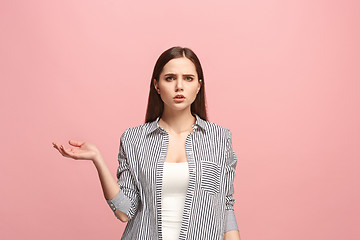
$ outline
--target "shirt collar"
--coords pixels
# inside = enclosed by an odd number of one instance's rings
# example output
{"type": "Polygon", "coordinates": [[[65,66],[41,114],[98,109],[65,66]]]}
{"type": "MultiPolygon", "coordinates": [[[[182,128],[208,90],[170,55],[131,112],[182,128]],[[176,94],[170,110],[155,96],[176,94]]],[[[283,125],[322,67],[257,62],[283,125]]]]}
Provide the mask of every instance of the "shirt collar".
{"type": "MultiPolygon", "coordinates": [[[[148,134],[158,129],[160,130],[162,129],[158,124],[160,117],[159,115],[155,120],[149,123],[149,126],[147,134],[148,134]]],[[[194,114],[196,118],[196,122],[192,125],[195,126],[199,126],[201,129],[206,130],[206,121],[198,116],[197,114],[194,114]]]]}

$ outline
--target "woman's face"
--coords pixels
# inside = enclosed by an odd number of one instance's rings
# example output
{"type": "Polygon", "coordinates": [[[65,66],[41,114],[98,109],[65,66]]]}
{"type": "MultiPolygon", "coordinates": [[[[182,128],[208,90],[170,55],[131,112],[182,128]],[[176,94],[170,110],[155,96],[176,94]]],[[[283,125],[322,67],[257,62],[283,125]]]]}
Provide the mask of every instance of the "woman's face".
{"type": "Polygon", "coordinates": [[[200,89],[201,84],[198,80],[198,77],[195,66],[191,60],[185,57],[175,58],[171,60],[164,66],[159,78],[158,82],[154,79],[155,88],[160,95],[161,98],[164,103],[164,108],[170,108],[176,110],[182,110],[186,108],[190,108],[196,97],[200,89]],[[183,95],[183,101],[174,98],[179,94],[183,95]]]}

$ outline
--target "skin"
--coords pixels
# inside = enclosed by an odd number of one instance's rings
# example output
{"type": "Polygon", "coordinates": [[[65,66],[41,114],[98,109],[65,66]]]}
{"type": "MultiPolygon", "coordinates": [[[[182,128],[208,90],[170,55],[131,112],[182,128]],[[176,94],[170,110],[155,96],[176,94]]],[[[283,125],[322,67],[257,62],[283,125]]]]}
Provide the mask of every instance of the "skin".
{"type": "MultiPolygon", "coordinates": [[[[158,83],[154,78],[154,85],[164,104],[164,111],[160,119],[158,124],[168,132],[170,140],[169,142],[168,153],[165,160],[167,162],[182,162],[186,161],[185,142],[187,136],[192,130],[192,125],[196,120],[191,114],[191,105],[195,99],[201,87],[201,81],[199,81],[195,66],[192,61],[185,57],[170,60],[164,67],[159,77],[158,83]],[[173,98],[178,94],[182,94],[186,99],[180,103],[175,102],[173,98]]],[[[238,230],[234,230],[224,233],[224,240],[240,240],[240,235],[238,230]]]]}
{"type": "Polygon", "coordinates": [[[192,130],[192,125],[197,120],[191,114],[191,105],[194,101],[198,92],[199,92],[201,86],[201,82],[199,82],[195,66],[188,58],[183,57],[181,58],[176,58],[171,60],[164,66],[159,78],[158,82],[154,79],[154,85],[164,104],[164,110],[161,118],[159,121],[159,125],[169,132],[176,134],[187,133],[192,130]],[[182,94],[186,99],[180,103],[174,101],[174,97],[178,94],[182,94]]]}
{"type": "MultiPolygon", "coordinates": [[[[159,77],[159,81],[153,80],[154,86],[164,103],[164,111],[159,121],[158,125],[167,131],[170,139],[169,144],[168,153],[165,160],[167,162],[182,162],[186,161],[185,142],[187,136],[192,130],[192,126],[197,119],[191,115],[191,105],[195,99],[201,87],[202,80],[199,81],[195,66],[189,59],[185,57],[171,59],[164,67],[159,77]],[[182,102],[175,102],[174,97],[178,94],[182,94],[186,99],[182,102]]],[[[111,174],[100,152],[95,145],[88,142],[81,142],[70,139],[69,144],[74,148],[66,148],[62,145],[53,142],[53,147],[57,149],[64,157],[71,158],[78,160],[89,160],[93,162],[98,172],[99,177],[102,186],[105,199],[113,199],[119,193],[120,189],[116,179],[111,174]]],[[[224,240],[240,240],[239,231],[235,230],[224,233],[224,240]]],[[[122,222],[129,221],[128,215],[118,210],[115,213],[122,222]]]]}
{"type": "MultiPolygon", "coordinates": [[[[95,145],[88,142],[81,142],[73,140],[69,140],[69,144],[75,148],[66,148],[62,145],[60,145],[54,142],[52,143],[54,148],[58,150],[63,156],[68,158],[72,158],[76,160],[88,160],[93,162],[97,170],[98,174],[102,187],[104,196],[106,200],[112,199],[119,193],[120,189],[119,185],[117,184],[117,180],[113,177],[99,151],[95,145]]],[[[126,222],[130,220],[126,214],[118,210],[116,210],[115,214],[122,222],[126,222]]]]}
{"type": "Polygon", "coordinates": [[[169,61],[164,67],[159,77],[159,81],[154,80],[154,86],[164,103],[164,111],[159,121],[159,126],[166,130],[169,136],[169,143],[168,150],[165,162],[187,162],[185,147],[186,138],[191,131],[192,133],[192,125],[196,122],[196,118],[192,116],[190,111],[191,105],[200,89],[202,83],[198,81],[198,78],[194,64],[188,58],[177,58],[169,61]],[[182,94],[185,98],[183,102],[178,102],[174,101],[174,97],[178,94],[182,94]]]}

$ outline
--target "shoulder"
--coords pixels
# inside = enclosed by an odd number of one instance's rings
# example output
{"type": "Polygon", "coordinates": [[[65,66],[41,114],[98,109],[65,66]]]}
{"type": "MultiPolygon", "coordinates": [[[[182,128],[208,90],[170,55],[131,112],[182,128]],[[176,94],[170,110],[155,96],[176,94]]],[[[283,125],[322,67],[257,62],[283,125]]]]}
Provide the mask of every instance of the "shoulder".
{"type": "Polygon", "coordinates": [[[121,135],[121,139],[124,141],[131,142],[138,142],[141,138],[145,137],[146,133],[148,132],[150,128],[151,122],[147,122],[142,124],[127,128],[124,131],[121,135]]]}
{"type": "Polygon", "coordinates": [[[206,130],[208,134],[213,135],[218,135],[225,138],[231,138],[231,136],[232,134],[230,129],[226,127],[220,125],[216,123],[209,121],[204,121],[205,130],[206,130]]]}

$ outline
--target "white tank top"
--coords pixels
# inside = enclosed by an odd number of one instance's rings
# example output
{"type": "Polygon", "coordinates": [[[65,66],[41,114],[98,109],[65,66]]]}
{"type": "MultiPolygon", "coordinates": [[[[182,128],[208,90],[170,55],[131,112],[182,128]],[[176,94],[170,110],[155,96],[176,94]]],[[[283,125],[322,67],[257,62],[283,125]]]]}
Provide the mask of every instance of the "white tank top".
{"type": "Polygon", "coordinates": [[[162,187],[162,194],[161,201],[162,208],[161,212],[162,216],[162,234],[164,240],[178,240],[180,232],[182,217],[186,194],[188,186],[189,178],[188,166],[188,162],[172,163],[164,162],[163,178],[162,187]]]}

